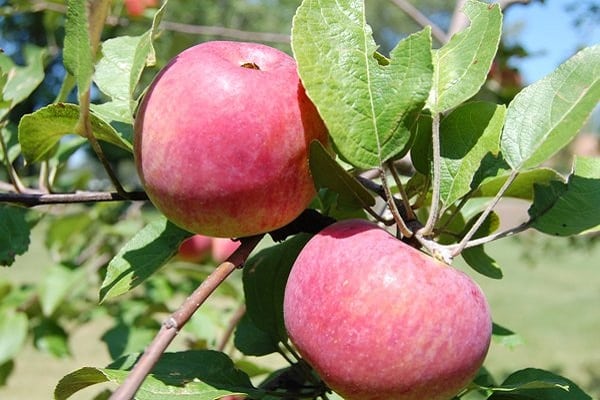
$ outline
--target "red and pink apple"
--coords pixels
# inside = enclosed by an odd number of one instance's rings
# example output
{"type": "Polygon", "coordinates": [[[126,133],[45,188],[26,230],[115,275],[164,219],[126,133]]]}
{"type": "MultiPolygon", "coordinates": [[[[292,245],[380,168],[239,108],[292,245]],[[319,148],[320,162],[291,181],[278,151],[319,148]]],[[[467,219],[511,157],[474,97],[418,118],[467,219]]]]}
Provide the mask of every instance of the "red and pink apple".
{"type": "Polygon", "coordinates": [[[291,339],[300,353],[330,387],[348,400],[449,400],[470,382],[482,364],[490,343],[492,324],[488,304],[480,288],[465,274],[428,256],[400,241],[378,226],[364,220],[347,220],[330,225],[311,239],[295,261],[287,283],[284,300],[284,320],[291,339]]]}
{"type": "Polygon", "coordinates": [[[240,242],[235,240],[224,238],[214,238],[199,234],[195,234],[183,241],[179,246],[177,257],[181,260],[189,262],[197,263],[205,261],[211,258],[215,262],[220,263],[224,261],[240,246],[240,242]]]}
{"type": "Polygon", "coordinates": [[[204,261],[211,256],[212,242],[212,238],[202,235],[196,234],[186,239],[179,245],[178,254],[178,258],[184,261],[196,263],[204,261]]]}
{"type": "Polygon", "coordinates": [[[303,211],[316,194],[308,165],[308,150],[310,142],[315,139],[327,144],[327,131],[315,107],[306,95],[297,73],[295,60],[284,52],[261,44],[238,42],[215,41],[199,44],[180,53],[158,74],[142,100],[135,122],[134,153],[137,169],[143,186],[154,205],[175,224],[192,232],[217,237],[243,237],[271,231],[289,223],[303,211]]]}

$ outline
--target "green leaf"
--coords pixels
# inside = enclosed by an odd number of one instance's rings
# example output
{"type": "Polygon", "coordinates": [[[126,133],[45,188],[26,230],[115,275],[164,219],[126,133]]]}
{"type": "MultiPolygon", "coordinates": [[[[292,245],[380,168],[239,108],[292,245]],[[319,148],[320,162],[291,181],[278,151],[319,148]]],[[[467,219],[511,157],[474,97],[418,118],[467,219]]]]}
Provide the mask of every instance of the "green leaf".
{"type": "Polygon", "coordinates": [[[485,82],[493,60],[497,51],[502,29],[502,14],[497,4],[491,5],[480,1],[468,0],[465,4],[463,11],[471,21],[470,26],[465,30],[453,36],[450,41],[434,53],[433,61],[434,71],[433,86],[426,105],[434,113],[440,113],[450,110],[475,95],[485,82]]]}
{"type": "Polygon", "coordinates": [[[235,331],[234,340],[235,347],[245,355],[252,356],[262,356],[274,353],[279,350],[277,343],[270,334],[257,327],[246,313],[239,322],[235,331]]]}
{"type": "Polygon", "coordinates": [[[317,188],[327,188],[339,194],[337,199],[339,207],[356,208],[367,208],[375,205],[375,200],[371,194],[332,157],[319,141],[313,140],[310,145],[310,168],[313,179],[317,188]]]}
{"type": "Polygon", "coordinates": [[[243,284],[248,316],[257,327],[270,335],[275,342],[288,340],[283,318],[283,297],[288,276],[296,257],[309,239],[311,235],[301,234],[261,251],[249,259],[243,270],[243,284]]]}
{"type": "MultiPolygon", "coordinates": [[[[503,274],[498,264],[495,260],[485,253],[484,246],[482,245],[464,249],[461,253],[461,255],[467,264],[476,271],[487,277],[494,279],[502,279],[503,274]]],[[[474,235],[473,239],[484,237],[491,234],[499,228],[500,224],[500,218],[496,213],[491,212],[474,235]]],[[[481,214],[478,214],[472,218],[466,226],[463,233],[465,233],[470,229],[481,214]]]]}
{"type": "Polygon", "coordinates": [[[15,311],[14,309],[0,308],[0,365],[10,360],[17,355],[24,344],[27,337],[28,329],[28,319],[25,313],[15,311]]]}
{"type": "MultiPolygon", "coordinates": [[[[258,392],[252,385],[248,376],[236,368],[231,360],[224,353],[213,351],[204,350],[163,354],[151,373],[145,380],[136,395],[136,400],[170,400],[179,396],[192,400],[213,400],[226,395],[235,394],[252,394],[258,392]]],[[[84,367],[63,377],[56,387],[54,394],[56,400],[66,399],[81,389],[98,383],[107,382],[122,384],[129,372],[120,369],[84,367]]],[[[124,361],[130,363],[131,356],[124,361]]],[[[118,360],[115,365],[122,361],[118,360]]]]}
{"type": "MultiPolygon", "coordinates": [[[[10,123],[5,127],[0,127],[0,135],[2,136],[0,139],[4,140],[7,148],[8,158],[11,163],[15,161],[21,154],[21,147],[18,141],[17,127],[14,123],[10,123]]],[[[0,162],[4,164],[6,161],[4,151],[0,151],[0,162]]],[[[0,115],[0,119],[2,118],[0,115]]]]}
{"type": "Polygon", "coordinates": [[[600,44],[582,50],[543,79],[527,87],[518,94],[509,105],[501,145],[503,155],[510,166],[515,170],[520,171],[534,167],[545,161],[571,141],[598,103],[600,96],[600,44]]]}
{"type": "Polygon", "coordinates": [[[529,210],[530,217],[533,221],[532,227],[540,231],[551,235],[564,236],[573,235],[600,230],[600,158],[589,158],[579,157],[575,159],[573,172],[566,183],[551,181],[549,186],[535,185],[534,201],[529,210]]]}
{"type": "Polygon", "coordinates": [[[10,266],[15,260],[15,255],[20,255],[25,253],[29,247],[30,241],[30,226],[27,221],[27,209],[0,204],[0,221],[3,221],[0,225],[0,266],[10,266]]]}
{"type": "Polygon", "coordinates": [[[42,319],[33,329],[35,347],[39,350],[49,353],[56,357],[63,358],[71,355],[68,345],[68,334],[57,322],[49,319],[42,319]]]}
{"type": "Polygon", "coordinates": [[[87,273],[84,268],[76,269],[71,269],[61,265],[54,265],[46,270],[44,277],[38,289],[40,303],[42,310],[42,314],[49,318],[54,312],[73,292],[77,287],[82,285],[82,282],[85,278],[87,273]]]}
{"type": "Polygon", "coordinates": [[[100,301],[115,297],[131,290],[148,278],[161,267],[177,252],[179,244],[186,238],[192,235],[190,232],[183,230],[161,217],[145,227],[130,240],[116,255],[109,264],[105,278],[100,291],[100,301]]]}
{"type": "Polygon", "coordinates": [[[24,100],[37,88],[44,78],[44,61],[47,54],[47,50],[27,43],[23,48],[25,62],[25,66],[17,66],[6,54],[0,53],[0,70],[6,74],[6,81],[3,86],[0,82],[0,99],[6,100],[8,104],[0,105],[0,119],[2,119],[10,109],[24,100]]]}
{"type": "Polygon", "coordinates": [[[329,130],[337,151],[345,160],[358,167],[365,168],[377,166],[383,162],[408,151],[411,136],[409,126],[412,122],[411,111],[420,109],[428,96],[432,77],[431,52],[431,34],[428,28],[401,41],[390,53],[390,60],[383,60],[372,37],[372,32],[365,18],[364,0],[343,0],[335,2],[316,0],[305,0],[298,9],[293,21],[292,36],[292,49],[298,64],[299,73],[308,95],[315,104],[329,130]]]}
{"type": "Polygon", "coordinates": [[[133,113],[135,109],[135,102],[133,99],[133,92],[135,88],[131,83],[132,79],[131,74],[136,50],[142,40],[142,36],[131,37],[129,36],[120,36],[122,37],[112,38],[107,40],[102,44],[101,57],[96,66],[96,70],[94,81],[102,92],[111,98],[110,106],[123,116],[123,122],[133,123],[133,113]]]}
{"type": "MultiPolygon", "coordinates": [[[[142,35],[133,37],[129,36],[123,36],[106,40],[102,45],[102,56],[96,65],[95,82],[103,93],[111,97],[111,101],[103,105],[111,108],[112,120],[129,123],[133,123],[133,117],[137,104],[134,94],[143,70],[147,64],[154,64],[154,50],[152,46],[152,41],[156,35],[156,30],[164,11],[165,3],[155,15],[151,29],[142,35]]],[[[96,104],[92,109],[103,109],[96,104]]]]}
{"type": "MultiPolygon", "coordinates": [[[[135,322],[127,323],[120,321],[117,324],[103,334],[101,340],[106,343],[109,353],[112,359],[116,359],[124,355],[143,351],[147,345],[151,342],[157,331],[156,327],[140,327],[135,322]]],[[[145,304],[144,308],[147,313],[148,304],[145,304]]]]}
{"type": "Polygon", "coordinates": [[[481,161],[487,153],[498,154],[500,137],[504,120],[505,106],[482,102],[474,102],[461,105],[440,122],[440,137],[441,155],[440,174],[441,180],[440,193],[442,204],[448,205],[453,203],[471,191],[471,183],[476,173],[480,167],[481,161]]]}
{"type": "Polygon", "coordinates": [[[497,343],[505,346],[511,349],[524,343],[521,336],[510,330],[498,324],[493,323],[492,334],[492,340],[497,343]]]}
{"type": "Polygon", "coordinates": [[[483,245],[477,246],[465,249],[461,253],[461,255],[467,264],[476,271],[483,275],[493,279],[502,279],[503,275],[502,271],[497,262],[486,253],[483,245]]]}
{"type": "Polygon", "coordinates": [[[0,387],[5,386],[9,377],[12,373],[15,365],[13,360],[12,359],[10,360],[5,362],[1,364],[0,365],[0,387]]]}
{"type": "Polygon", "coordinates": [[[416,170],[426,176],[430,176],[432,169],[432,160],[433,156],[432,143],[432,117],[430,113],[422,111],[413,126],[414,141],[410,153],[411,160],[416,170]]]}
{"type": "Polygon", "coordinates": [[[90,86],[94,70],[87,12],[86,7],[86,2],[79,0],[67,0],[67,8],[65,26],[65,32],[63,56],[64,65],[68,72],[76,78],[78,88],[80,93],[86,91],[90,86]]]}
{"type": "MultiPolygon", "coordinates": [[[[19,138],[24,156],[30,163],[48,159],[62,137],[68,134],[78,134],[84,136],[77,128],[80,109],[78,105],[65,103],[56,103],[40,109],[30,114],[23,116],[19,124],[19,138]]],[[[90,116],[93,134],[100,140],[113,144],[131,152],[132,144],[119,135],[117,131],[107,123],[92,113],[90,116]]]]}
{"type": "MultiPolygon", "coordinates": [[[[519,173],[508,189],[504,192],[503,197],[509,197],[527,200],[532,200],[534,196],[534,184],[548,185],[552,181],[562,181],[563,177],[555,170],[543,167],[526,171],[519,173]]],[[[510,175],[504,169],[501,174],[495,177],[485,180],[483,184],[473,193],[473,197],[494,197],[498,192],[510,175]]]]}
{"type": "Polygon", "coordinates": [[[565,378],[547,371],[532,368],[528,368],[516,372],[507,377],[505,381],[498,387],[492,389],[494,392],[487,400],[592,400],[592,397],[586,394],[575,384],[571,381],[565,378]]]}

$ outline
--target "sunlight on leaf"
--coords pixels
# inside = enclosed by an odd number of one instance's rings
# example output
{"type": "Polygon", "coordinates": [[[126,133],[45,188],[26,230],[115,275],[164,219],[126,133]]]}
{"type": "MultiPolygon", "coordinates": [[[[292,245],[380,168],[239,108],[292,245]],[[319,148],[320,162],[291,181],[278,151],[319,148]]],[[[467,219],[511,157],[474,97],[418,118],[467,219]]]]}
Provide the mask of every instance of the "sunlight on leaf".
{"type": "Polygon", "coordinates": [[[502,152],[509,165],[515,170],[520,171],[537,166],[556,153],[571,141],[598,103],[600,96],[600,44],[582,50],[543,79],[525,88],[512,100],[507,110],[506,122],[502,136],[502,152]]]}
{"type": "Polygon", "coordinates": [[[308,95],[317,107],[328,128],[336,148],[343,159],[356,166],[365,168],[377,166],[393,157],[406,154],[411,137],[410,126],[414,121],[410,111],[421,109],[430,90],[432,72],[431,57],[431,33],[428,28],[401,41],[391,52],[388,65],[381,65],[382,57],[376,52],[377,46],[372,37],[372,31],[365,18],[364,2],[360,0],[346,0],[334,2],[318,0],[305,0],[298,9],[293,21],[292,36],[292,48],[298,64],[299,73],[308,95]]]}

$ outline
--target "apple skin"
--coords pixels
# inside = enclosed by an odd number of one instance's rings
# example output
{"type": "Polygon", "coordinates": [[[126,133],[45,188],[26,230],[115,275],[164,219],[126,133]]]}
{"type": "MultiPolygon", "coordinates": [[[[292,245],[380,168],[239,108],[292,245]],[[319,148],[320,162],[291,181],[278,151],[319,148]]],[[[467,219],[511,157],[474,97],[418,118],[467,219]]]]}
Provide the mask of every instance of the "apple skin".
{"type": "Polygon", "coordinates": [[[212,243],[212,256],[213,260],[219,263],[225,261],[240,245],[241,242],[225,238],[213,238],[212,243]]]}
{"type": "Polygon", "coordinates": [[[179,245],[178,254],[178,258],[184,261],[197,263],[205,260],[211,256],[212,242],[212,238],[202,235],[197,234],[187,238],[179,245]]]}
{"type": "Polygon", "coordinates": [[[314,138],[327,145],[327,130],[316,109],[306,95],[297,73],[295,59],[278,50],[261,44],[238,42],[215,41],[199,44],[180,53],[157,76],[142,100],[134,126],[134,157],[141,182],[153,204],[172,222],[189,231],[215,237],[243,237],[271,231],[289,223],[303,211],[316,194],[308,163],[309,144],[314,138]]]}
{"type": "Polygon", "coordinates": [[[480,288],[467,275],[432,258],[400,241],[376,225],[364,220],[346,220],[329,226],[312,238],[302,250],[293,266],[286,286],[284,300],[284,319],[290,338],[300,353],[330,387],[348,400],[449,400],[470,382],[482,364],[490,343],[492,325],[489,306],[480,288]]]}

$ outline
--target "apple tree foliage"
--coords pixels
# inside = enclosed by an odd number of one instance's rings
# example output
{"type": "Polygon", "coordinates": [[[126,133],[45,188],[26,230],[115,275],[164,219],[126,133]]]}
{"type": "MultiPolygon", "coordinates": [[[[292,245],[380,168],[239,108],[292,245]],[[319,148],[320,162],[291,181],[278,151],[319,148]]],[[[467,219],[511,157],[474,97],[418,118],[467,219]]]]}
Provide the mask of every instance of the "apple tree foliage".
{"type": "MultiPolygon", "coordinates": [[[[386,56],[378,51],[362,0],[304,0],[293,18],[291,46],[303,84],[330,131],[333,153],[313,143],[310,162],[318,193],[312,205],[322,216],[337,219],[356,217],[375,219],[398,227],[399,236],[446,262],[460,256],[476,272],[496,280],[502,278],[502,268],[485,252],[484,243],[529,229],[557,236],[582,235],[600,230],[600,159],[576,157],[567,177],[543,164],[572,140],[600,100],[600,45],[584,48],[546,77],[522,90],[507,106],[478,99],[501,41],[502,13],[497,5],[468,0],[463,10],[471,24],[440,46],[434,46],[430,27],[406,36],[386,56]],[[492,209],[502,196],[529,201],[528,222],[500,232],[499,216],[492,209]],[[413,170],[408,176],[397,176],[396,163],[410,159],[413,170]],[[383,214],[375,212],[377,201],[388,206],[383,214]],[[365,171],[376,172],[374,180],[365,178],[365,171]]],[[[67,325],[85,323],[101,315],[113,317],[114,324],[102,337],[114,362],[106,366],[86,366],[65,376],[56,386],[54,397],[62,400],[91,385],[110,381],[107,392],[122,384],[145,347],[160,329],[160,321],[211,272],[211,265],[196,266],[176,260],[177,247],[191,233],[182,230],[142,205],[143,193],[125,191],[109,161],[104,160],[117,193],[82,191],[69,170],[82,148],[103,158],[103,148],[118,149],[132,159],[132,125],[145,82],[142,76],[153,72],[162,16],[168,5],[165,1],[144,33],[130,36],[102,36],[110,2],[99,1],[89,10],[82,1],[68,0],[66,9],[63,61],[67,72],[56,100],[14,120],[15,111],[44,80],[47,49],[27,45],[22,66],[0,53],[0,95],[1,161],[11,186],[0,193],[0,263],[7,267],[30,248],[34,226],[44,225],[44,243],[54,260],[36,286],[19,286],[0,278],[0,384],[8,379],[26,339],[31,336],[36,347],[60,357],[70,354],[67,325]],[[22,160],[39,174],[39,183],[31,173],[21,180],[15,168],[22,160]],[[101,101],[91,101],[91,90],[102,92],[101,101]]],[[[290,345],[283,323],[283,289],[294,259],[310,237],[310,229],[292,229],[290,234],[267,239],[244,265],[241,282],[233,280],[221,282],[215,293],[223,301],[201,308],[180,331],[187,339],[185,350],[164,353],[137,392],[137,399],[193,398],[210,400],[240,393],[256,399],[335,397],[290,345]],[[283,367],[271,370],[247,357],[279,354],[283,367]],[[229,329],[234,331],[232,339],[219,345],[219,335],[229,329]]],[[[462,399],[591,399],[573,381],[535,367],[517,371],[500,383],[484,369],[458,397],[462,399]]],[[[494,334],[499,341],[510,343],[515,334],[495,323],[494,334]]]]}

